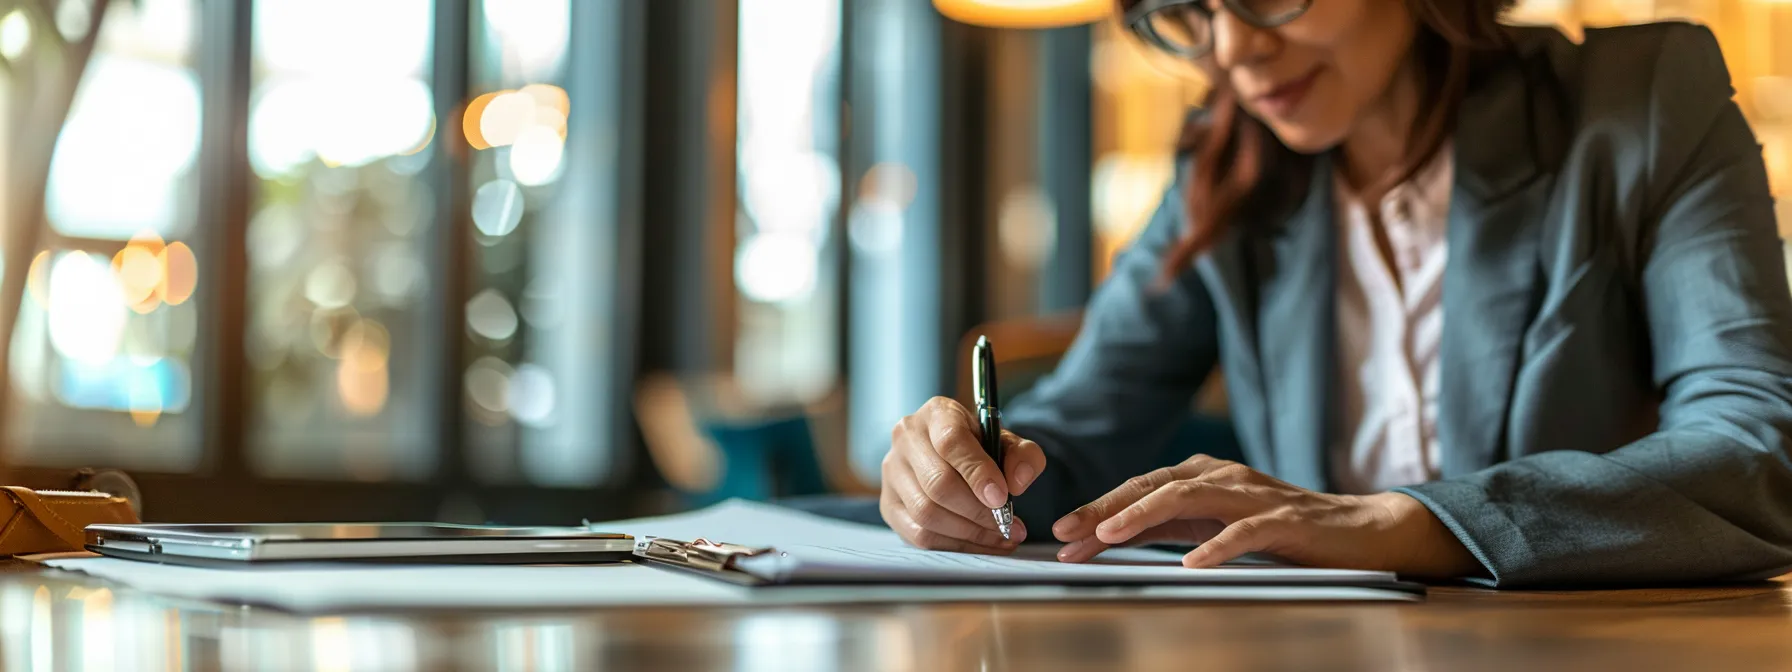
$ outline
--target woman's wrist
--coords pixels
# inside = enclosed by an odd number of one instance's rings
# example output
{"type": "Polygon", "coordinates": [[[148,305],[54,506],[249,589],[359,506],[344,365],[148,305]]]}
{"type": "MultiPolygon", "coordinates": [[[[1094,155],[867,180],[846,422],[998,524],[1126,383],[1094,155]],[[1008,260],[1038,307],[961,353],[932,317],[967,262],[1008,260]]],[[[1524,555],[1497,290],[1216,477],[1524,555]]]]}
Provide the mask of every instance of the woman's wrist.
{"type": "Polygon", "coordinates": [[[1410,496],[1396,492],[1385,492],[1365,497],[1386,512],[1389,532],[1395,542],[1389,545],[1389,568],[1400,574],[1428,578],[1458,578],[1479,574],[1481,566],[1460,540],[1422,503],[1410,496]]]}

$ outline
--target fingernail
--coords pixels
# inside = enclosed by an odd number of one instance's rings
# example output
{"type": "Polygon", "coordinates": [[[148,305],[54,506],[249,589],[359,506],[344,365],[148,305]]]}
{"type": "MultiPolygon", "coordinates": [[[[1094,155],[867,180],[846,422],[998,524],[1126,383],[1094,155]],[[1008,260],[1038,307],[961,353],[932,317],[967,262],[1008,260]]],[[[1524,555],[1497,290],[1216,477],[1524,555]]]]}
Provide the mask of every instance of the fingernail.
{"type": "Polygon", "coordinates": [[[1056,557],[1061,561],[1068,561],[1075,558],[1080,558],[1088,542],[1087,540],[1080,540],[1068,544],[1059,551],[1056,557]]]}
{"type": "Polygon", "coordinates": [[[1000,486],[994,483],[988,483],[983,489],[983,499],[985,504],[992,508],[999,508],[1003,505],[1004,494],[1000,486]]]}
{"type": "Polygon", "coordinates": [[[1023,464],[1016,468],[1014,475],[1018,490],[1023,490],[1030,486],[1033,480],[1037,475],[1036,470],[1029,464],[1023,464]]]}
{"type": "Polygon", "coordinates": [[[1117,516],[1101,523],[1096,530],[1096,535],[1098,538],[1105,537],[1116,534],[1125,529],[1125,523],[1122,517],[1117,516]]]}
{"type": "Polygon", "coordinates": [[[1052,528],[1054,533],[1061,539],[1071,533],[1080,526],[1080,518],[1078,514],[1072,513],[1060,519],[1052,528]]]}

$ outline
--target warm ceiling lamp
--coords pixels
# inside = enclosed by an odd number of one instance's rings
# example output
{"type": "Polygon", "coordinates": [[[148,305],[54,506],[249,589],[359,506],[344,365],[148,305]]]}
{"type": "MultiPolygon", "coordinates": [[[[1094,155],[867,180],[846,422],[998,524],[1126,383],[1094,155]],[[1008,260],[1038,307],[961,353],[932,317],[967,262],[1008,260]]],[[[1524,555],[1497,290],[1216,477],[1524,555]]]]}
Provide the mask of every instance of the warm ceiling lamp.
{"type": "Polygon", "coordinates": [[[1046,28],[1084,24],[1104,19],[1116,10],[1117,3],[1113,0],[933,0],[935,8],[948,18],[964,23],[984,26],[1014,28],[1046,28]]]}

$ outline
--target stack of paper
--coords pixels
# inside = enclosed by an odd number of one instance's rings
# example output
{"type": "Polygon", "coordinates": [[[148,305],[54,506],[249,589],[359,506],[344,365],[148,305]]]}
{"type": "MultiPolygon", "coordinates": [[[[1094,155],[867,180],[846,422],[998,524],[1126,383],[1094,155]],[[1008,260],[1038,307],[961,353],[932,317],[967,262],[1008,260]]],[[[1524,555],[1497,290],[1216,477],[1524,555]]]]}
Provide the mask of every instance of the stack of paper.
{"type": "Polygon", "coordinates": [[[830,520],[764,504],[731,502],[688,514],[594,524],[593,529],[687,540],[699,538],[777,548],[780,552],[749,560],[744,568],[764,578],[792,585],[750,588],[649,565],[524,566],[365,565],[317,563],[285,563],[230,569],[194,568],[96,557],[50,560],[49,566],[85,573],[150,593],[235,604],[254,604],[301,612],[438,608],[554,608],[671,605],[700,606],[975,601],[1146,600],[1413,600],[1419,597],[1397,588],[1386,573],[1266,567],[1190,570],[1179,567],[1176,554],[1139,549],[1115,549],[1090,565],[1065,565],[1048,559],[1054,548],[1025,549],[1016,558],[995,558],[912,549],[888,530],[830,520]]]}

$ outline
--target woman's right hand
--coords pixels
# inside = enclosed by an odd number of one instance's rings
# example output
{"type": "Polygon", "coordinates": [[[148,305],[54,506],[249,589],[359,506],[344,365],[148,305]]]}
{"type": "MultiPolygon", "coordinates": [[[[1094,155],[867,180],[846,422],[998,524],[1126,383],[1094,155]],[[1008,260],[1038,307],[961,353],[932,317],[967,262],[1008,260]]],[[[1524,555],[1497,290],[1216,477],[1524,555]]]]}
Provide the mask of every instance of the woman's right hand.
{"type": "Polygon", "coordinates": [[[981,446],[979,425],[974,414],[954,400],[938,396],[898,423],[892,434],[892,448],[883,460],[880,511],[886,523],[911,545],[927,549],[1002,555],[1010,552],[1028,535],[1025,523],[1016,517],[1008,540],[1002,538],[991,510],[1002,506],[1012,496],[1024,493],[1045,467],[1046,461],[1040,446],[1004,430],[1002,434],[1005,463],[1000,471],[981,446]]]}

